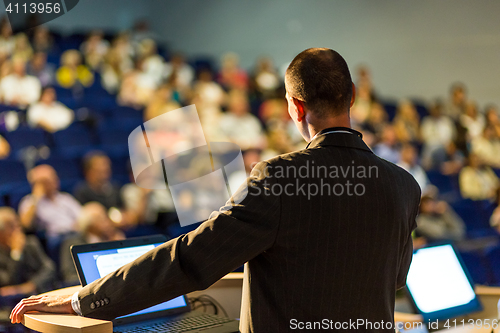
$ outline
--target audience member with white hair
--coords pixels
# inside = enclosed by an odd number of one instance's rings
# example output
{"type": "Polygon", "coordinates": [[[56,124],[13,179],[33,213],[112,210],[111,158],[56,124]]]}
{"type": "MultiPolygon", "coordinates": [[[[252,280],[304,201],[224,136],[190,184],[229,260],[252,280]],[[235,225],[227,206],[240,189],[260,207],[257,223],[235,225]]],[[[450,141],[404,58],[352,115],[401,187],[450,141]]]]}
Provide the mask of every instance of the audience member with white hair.
{"type": "Polygon", "coordinates": [[[24,59],[20,57],[13,57],[12,62],[13,73],[3,78],[0,82],[0,100],[5,104],[13,105],[21,107],[25,107],[39,100],[41,92],[41,84],[38,78],[26,74],[26,63],[24,59]]]}
{"type": "Polygon", "coordinates": [[[123,232],[117,228],[115,224],[109,218],[105,207],[101,204],[97,202],[89,202],[82,207],[78,220],[79,233],[66,239],[62,244],[60,251],[60,274],[66,284],[69,285],[78,284],[78,277],[70,253],[70,246],[77,245],[125,239],[123,232]]]}
{"type": "Polygon", "coordinates": [[[56,274],[54,263],[48,258],[36,237],[31,235],[26,236],[23,232],[17,215],[13,209],[9,207],[0,207],[0,298],[19,295],[21,297],[35,293],[43,292],[51,289],[55,280],[56,274]]]}

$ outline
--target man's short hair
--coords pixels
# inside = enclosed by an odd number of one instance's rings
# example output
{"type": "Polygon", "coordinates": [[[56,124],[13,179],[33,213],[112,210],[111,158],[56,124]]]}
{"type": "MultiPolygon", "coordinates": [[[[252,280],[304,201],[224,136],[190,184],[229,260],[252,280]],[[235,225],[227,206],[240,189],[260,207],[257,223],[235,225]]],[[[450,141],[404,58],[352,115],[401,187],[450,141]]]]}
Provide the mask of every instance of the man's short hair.
{"type": "Polygon", "coordinates": [[[84,155],[82,161],[83,172],[86,173],[92,168],[93,161],[97,158],[104,158],[109,159],[109,157],[105,152],[97,150],[93,150],[84,155]]]}
{"type": "Polygon", "coordinates": [[[344,59],[340,54],[333,50],[325,48],[311,48],[302,52],[295,57],[287,68],[285,78],[285,85],[290,96],[295,98],[304,102],[308,108],[314,112],[319,116],[323,117],[331,115],[338,115],[349,110],[351,98],[353,93],[352,86],[352,81],[348,66],[344,59]]]}

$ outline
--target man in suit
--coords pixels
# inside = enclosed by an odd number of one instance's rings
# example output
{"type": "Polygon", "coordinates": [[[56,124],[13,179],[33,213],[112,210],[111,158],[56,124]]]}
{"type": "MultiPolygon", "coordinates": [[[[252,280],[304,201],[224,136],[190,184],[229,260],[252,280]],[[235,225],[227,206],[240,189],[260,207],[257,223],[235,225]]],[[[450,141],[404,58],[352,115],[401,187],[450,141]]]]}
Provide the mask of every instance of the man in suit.
{"type": "Polygon", "coordinates": [[[314,48],[303,51],[292,61],[287,70],[285,80],[289,113],[308,144],[306,149],[279,156],[260,163],[254,168],[248,180],[248,195],[237,205],[228,203],[195,230],[166,243],[113,273],[85,287],[77,294],[59,298],[45,297],[32,297],[20,303],[11,315],[12,322],[19,322],[23,313],[30,310],[73,313],[81,311],[84,316],[107,319],[131,313],[189,292],[206,288],[245,262],[245,273],[240,328],[241,332],[284,332],[318,326],[368,331],[392,331],[395,291],[404,286],[412,255],[411,233],[414,228],[420,197],[420,189],[413,177],[401,168],[374,155],[362,140],[360,133],[350,129],[349,110],[354,101],[355,90],[345,60],[334,50],[314,48]],[[352,327],[362,319],[370,326],[352,327]],[[97,308],[95,303],[105,299],[109,301],[97,308]]]}

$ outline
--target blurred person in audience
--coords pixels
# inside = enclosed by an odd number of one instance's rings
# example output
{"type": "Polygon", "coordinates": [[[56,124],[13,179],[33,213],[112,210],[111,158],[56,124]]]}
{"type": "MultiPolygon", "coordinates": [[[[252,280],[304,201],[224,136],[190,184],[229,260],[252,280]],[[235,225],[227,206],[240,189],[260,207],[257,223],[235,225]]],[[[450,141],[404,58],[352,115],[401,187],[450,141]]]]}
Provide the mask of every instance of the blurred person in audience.
{"type": "Polygon", "coordinates": [[[8,19],[7,16],[3,16],[0,22],[0,54],[3,54],[8,56],[12,55],[15,45],[15,38],[13,35],[13,33],[8,19]]]}
{"type": "Polygon", "coordinates": [[[386,125],[383,129],[381,135],[381,141],[375,146],[373,150],[375,154],[384,159],[395,164],[400,161],[400,147],[393,125],[386,125]]]}
{"type": "Polygon", "coordinates": [[[132,59],[134,52],[133,48],[130,44],[128,34],[122,33],[113,40],[111,46],[106,55],[101,69],[101,78],[102,86],[110,93],[114,94],[118,91],[125,74],[134,69],[134,63],[132,59]]]}
{"type": "Polygon", "coordinates": [[[19,212],[21,223],[25,229],[43,231],[47,240],[47,249],[49,254],[53,259],[59,249],[60,243],[65,236],[76,230],[76,220],[80,212],[81,206],[70,194],[59,191],[59,179],[55,170],[50,165],[39,165],[30,170],[28,174],[28,179],[33,191],[22,199],[19,206],[19,212]]]}
{"type": "Polygon", "coordinates": [[[164,64],[164,77],[168,80],[175,76],[175,81],[180,90],[185,90],[189,89],[194,79],[194,70],[190,65],[186,63],[184,56],[180,53],[174,53],[171,58],[170,61],[164,64]]]}
{"type": "Polygon", "coordinates": [[[460,116],[465,113],[468,102],[467,99],[467,94],[465,85],[459,82],[452,84],[450,91],[450,97],[444,108],[444,114],[449,117],[455,121],[459,121],[460,116]]]}
{"type": "Polygon", "coordinates": [[[351,119],[355,124],[361,125],[365,123],[368,119],[372,110],[372,104],[375,100],[372,84],[370,72],[367,66],[362,65],[357,68],[356,93],[356,99],[354,104],[351,108],[350,113],[351,119]]]}
{"type": "Polygon", "coordinates": [[[210,108],[220,108],[225,102],[226,98],[226,94],[222,88],[218,83],[214,81],[211,71],[207,69],[203,69],[205,70],[201,70],[198,76],[198,80],[194,83],[193,88],[193,103],[199,106],[210,108]]]}
{"type": "Polygon", "coordinates": [[[276,156],[290,152],[295,150],[291,140],[285,128],[281,127],[275,127],[268,130],[267,135],[267,140],[268,144],[266,149],[262,152],[263,160],[271,159],[276,156]]]}
{"type": "Polygon", "coordinates": [[[148,80],[154,83],[155,87],[160,85],[164,76],[164,70],[165,62],[163,58],[158,53],[157,49],[157,45],[155,41],[151,39],[145,39],[139,44],[138,55],[142,62],[141,68],[142,76],[146,76],[148,80]]]}
{"type": "Polygon", "coordinates": [[[283,126],[287,123],[292,121],[289,116],[287,106],[286,100],[281,93],[280,94],[276,94],[273,98],[269,98],[263,101],[259,108],[258,116],[263,122],[266,128],[270,129],[283,126]]]}
{"type": "Polygon", "coordinates": [[[229,94],[229,98],[228,111],[221,117],[219,127],[221,132],[232,142],[238,145],[243,150],[254,148],[262,149],[265,147],[266,141],[262,126],[258,118],[253,115],[249,112],[249,106],[247,94],[241,90],[232,90],[229,94]]]}
{"type": "Polygon", "coordinates": [[[36,27],[35,26],[33,35],[32,46],[35,52],[49,53],[53,51],[54,45],[53,38],[48,28],[42,25],[40,25],[36,27]]]}
{"type": "Polygon", "coordinates": [[[402,145],[400,156],[400,160],[398,165],[410,173],[415,179],[419,185],[421,189],[422,193],[426,193],[429,187],[430,183],[426,173],[422,167],[418,163],[418,154],[417,150],[415,146],[409,143],[406,143],[402,145]]]}
{"type": "Polygon", "coordinates": [[[80,50],[85,60],[85,62],[93,71],[97,71],[100,67],[106,54],[107,54],[109,47],[109,43],[104,39],[104,35],[102,31],[96,30],[91,32],[86,40],[80,45],[80,50]]]}
{"type": "Polygon", "coordinates": [[[13,209],[9,207],[0,207],[0,298],[17,295],[24,296],[47,291],[52,288],[56,277],[56,272],[54,263],[48,258],[36,237],[32,235],[24,235],[17,215],[13,209]]]}
{"type": "Polygon", "coordinates": [[[111,181],[111,161],[105,153],[98,151],[93,151],[84,156],[83,161],[83,168],[85,180],[78,184],[75,189],[74,194],[75,198],[83,205],[89,202],[98,202],[108,209],[115,208],[119,209],[123,207],[119,187],[111,181]]]}
{"type": "Polygon", "coordinates": [[[416,219],[417,225],[416,234],[420,237],[424,237],[427,242],[442,241],[457,241],[465,239],[465,225],[463,221],[445,201],[438,201],[430,195],[424,195],[421,200],[419,214],[416,219]]]}
{"type": "Polygon", "coordinates": [[[244,171],[242,170],[234,172],[228,176],[228,183],[231,189],[236,189],[240,187],[244,183],[245,183],[251,172],[254,166],[262,160],[262,152],[257,149],[248,149],[250,150],[243,151],[242,154],[244,165],[244,171]]]}
{"type": "Polygon", "coordinates": [[[225,54],[222,59],[220,72],[218,73],[217,80],[226,90],[238,89],[245,90],[248,88],[248,76],[245,70],[241,69],[239,65],[239,58],[237,54],[231,52],[225,54]]]}
{"type": "Polygon", "coordinates": [[[167,84],[163,84],[156,90],[146,108],[144,112],[145,121],[150,120],[158,116],[170,111],[177,109],[181,107],[178,103],[172,100],[172,92],[170,86],[167,84]]]}
{"type": "Polygon", "coordinates": [[[40,82],[42,87],[46,87],[54,83],[55,75],[55,69],[53,65],[47,63],[47,54],[43,52],[36,52],[33,56],[27,67],[27,73],[32,76],[37,77],[40,82]]]}
{"type": "Polygon", "coordinates": [[[48,87],[43,89],[39,102],[30,106],[27,112],[27,121],[30,127],[39,127],[49,132],[56,132],[66,128],[74,121],[74,112],[63,104],[57,101],[56,93],[53,87],[48,87]]]}
{"type": "Polygon", "coordinates": [[[56,76],[57,83],[62,87],[67,89],[75,87],[88,87],[92,85],[94,81],[94,76],[90,69],[86,65],[82,64],[82,54],[77,50],[71,49],[64,52],[61,56],[60,62],[61,66],[57,69],[56,76]]]}
{"type": "Polygon", "coordinates": [[[62,243],[60,251],[60,274],[66,285],[75,285],[79,284],[78,276],[71,256],[70,249],[71,245],[76,245],[89,244],[101,242],[121,240],[125,239],[125,235],[110,219],[104,206],[96,202],[89,202],[83,206],[78,217],[78,233],[73,236],[69,237],[62,243]]]}
{"type": "Polygon", "coordinates": [[[486,124],[485,118],[478,110],[477,105],[473,102],[471,102],[466,104],[465,112],[461,115],[459,119],[461,124],[467,131],[467,138],[469,141],[479,137],[482,133],[486,124]]]}
{"type": "Polygon", "coordinates": [[[420,141],[420,118],[418,113],[413,103],[407,100],[405,100],[399,103],[396,115],[393,121],[393,125],[397,136],[399,141],[405,143],[415,143],[420,141]]]}
{"type": "Polygon", "coordinates": [[[383,105],[377,102],[372,102],[370,112],[368,117],[364,123],[360,125],[363,129],[372,133],[377,136],[381,136],[384,129],[388,124],[388,115],[383,105]]]}
{"type": "Polygon", "coordinates": [[[0,97],[3,103],[21,107],[25,107],[39,100],[41,90],[41,83],[37,78],[26,74],[26,62],[21,58],[17,57],[13,57],[12,62],[12,73],[4,77],[0,82],[0,97]]]}
{"type": "Polygon", "coordinates": [[[460,191],[463,198],[469,198],[473,200],[493,200],[497,193],[500,183],[498,178],[491,168],[485,165],[476,154],[470,153],[467,160],[467,165],[460,171],[459,178],[460,191]]]}
{"type": "Polygon", "coordinates": [[[137,59],[135,63],[135,68],[124,75],[117,100],[119,104],[132,107],[139,109],[148,104],[152,97],[158,86],[158,80],[144,71],[144,59],[137,59]]]}
{"type": "Polygon", "coordinates": [[[471,143],[471,151],[486,165],[495,168],[500,168],[500,139],[497,134],[493,125],[489,125],[484,128],[482,135],[473,139],[471,143]]]}
{"type": "Polygon", "coordinates": [[[455,175],[459,173],[465,163],[465,157],[461,150],[457,149],[456,145],[453,141],[446,145],[444,158],[440,166],[440,170],[443,175],[455,175]]]}
{"type": "Polygon", "coordinates": [[[276,89],[278,89],[281,84],[281,79],[278,74],[274,66],[271,58],[267,57],[262,57],[258,59],[258,60],[254,70],[253,77],[253,82],[255,86],[256,91],[265,99],[269,98],[274,96],[276,89]]]}
{"type": "Polygon", "coordinates": [[[442,110],[443,107],[440,101],[436,101],[429,109],[429,115],[423,118],[421,125],[421,137],[423,142],[422,157],[422,164],[427,169],[433,169],[439,167],[445,159],[447,146],[452,143],[456,136],[456,128],[454,122],[449,116],[443,115],[442,110]]]}
{"type": "Polygon", "coordinates": [[[13,54],[21,58],[26,62],[30,60],[33,55],[33,50],[30,44],[28,37],[25,33],[20,33],[15,36],[15,44],[13,52],[13,54]]]}
{"type": "Polygon", "coordinates": [[[2,136],[0,134],[0,159],[4,159],[8,157],[10,153],[10,146],[6,139],[2,136]]]}
{"type": "Polygon", "coordinates": [[[500,138],[500,118],[498,108],[495,104],[490,104],[485,107],[485,113],[484,111],[486,122],[486,126],[490,126],[493,127],[496,134],[496,136],[500,138]]]}
{"type": "Polygon", "coordinates": [[[135,22],[133,28],[131,32],[130,38],[131,42],[135,44],[136,46],[140,44],[143,40],[148,39],[157,39],[158,35],[154,32],[150,30],[148,20],[146,19],[142,19],[135,22]]]}

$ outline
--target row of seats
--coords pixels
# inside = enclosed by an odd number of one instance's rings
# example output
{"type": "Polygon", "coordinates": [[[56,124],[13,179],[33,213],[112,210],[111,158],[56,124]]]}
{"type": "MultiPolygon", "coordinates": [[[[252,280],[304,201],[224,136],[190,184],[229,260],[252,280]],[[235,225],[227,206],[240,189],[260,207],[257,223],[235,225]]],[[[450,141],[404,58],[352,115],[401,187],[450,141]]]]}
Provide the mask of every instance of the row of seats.
{"type": "Polygon", "coordinates": [[[500,285],[500,245],[499,245],[479,251],[459,252],[475,284],[490,285],[500,285]]]}

